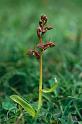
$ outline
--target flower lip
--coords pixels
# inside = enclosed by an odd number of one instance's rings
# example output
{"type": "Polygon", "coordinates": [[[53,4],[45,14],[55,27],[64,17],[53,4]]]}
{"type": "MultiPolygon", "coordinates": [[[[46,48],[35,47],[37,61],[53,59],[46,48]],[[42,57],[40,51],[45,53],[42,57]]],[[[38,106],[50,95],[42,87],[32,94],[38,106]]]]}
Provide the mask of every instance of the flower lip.
{"type": "Polygon", "coordinates": [[[38,59],[40,59],[40,55],[38,51],[36,50],[30,49],[27,54],[30,56],[34,56],[38,59]]]}
{"type": "Polygon", "coordinates": [[[55,43],[51,42],[47,42],[46,44],[40,43],[37,45],[37,48],[39,48],[43,51],[50,47],[54,47],[55,45],[55,43]]]}
{"type": "Polygon", "coordinates": [[[51,42],[47,42],[46,45],[49,45],[51,47],[55,46],[55,43],[50,41],[51,42]]]}

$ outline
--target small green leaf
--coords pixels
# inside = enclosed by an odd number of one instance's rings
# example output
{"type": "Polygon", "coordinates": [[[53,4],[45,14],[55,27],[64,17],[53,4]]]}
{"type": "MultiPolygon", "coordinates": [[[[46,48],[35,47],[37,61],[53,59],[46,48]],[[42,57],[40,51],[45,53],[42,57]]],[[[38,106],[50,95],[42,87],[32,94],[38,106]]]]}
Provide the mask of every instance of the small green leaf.
{"type": "Polygon", "coordinates": [[[7,96],[4,101],[2,103],[2,108],[5,110],[10,111],[14,113],[15,113],[17,109],[16,104],[14,104],[7,96]]]}
{"type": "Polygon", "coordinates": [[[52,92],[57,88],[58,84],[57,80],[52,86],[53,87],[44,89],[43,90],[44,93],[48,93],[52,92]]]}
{"type": "Polygon", "coordinates": [[[11,99],[20,105],[25,109],[25,112],[26,110],[29,114],[30,115],[33,117],[35,117],[35,113],[36,115],[35,111],[31,105],[25,101],[20,97],[17,95],[14,95],[10,96],[11,99]]]}

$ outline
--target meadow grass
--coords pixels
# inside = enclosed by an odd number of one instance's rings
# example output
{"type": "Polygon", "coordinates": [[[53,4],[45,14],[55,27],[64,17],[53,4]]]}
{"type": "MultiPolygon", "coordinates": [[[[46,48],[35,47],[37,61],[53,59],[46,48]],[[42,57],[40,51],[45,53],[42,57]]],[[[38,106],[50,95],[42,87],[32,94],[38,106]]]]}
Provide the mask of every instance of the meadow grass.
{"type": "Polygon", "coordinates": [[[0,124],[34,124],[32,123],[39,124],[76,124],[74,123],[81,124],[82,122],[82,24],[81,26],[82,17],[81,13],[82,9],[81,7],[82,3],[81,0],[69,1],[71,0],[61,1],[46,1],[48,0],[36,1],[30,0],[29,2],[25,0],[24,1],[20,0],[21,1],[11,0],[1,0],[0,3],[0,124]],[[28,114],[10,100],[9,96],[15,93],[21,95],[31,103],[33,103],[33,105],[36,109],[37,104],[35,103],[38,99],[38,85],[39,71],[37,71],[39,67],[38,62],[34,58],[30,59],[26,54],[27,50],[35,45],[38,41],[37,37],[35,33],[39,17],[44,13],[49,17],[49,23],[54,26],[54,30],[47,33],[43,40],[49,39],[56,42],[55,48],[51,50],[46,52],[43,58],[44,61],[43,66],[44,70],[43,73],[43,77],[44,87],[50,87],[54,78],[56,77],[58,81],[58,87],[56,91],[51,94],[47,95],[43,94],[43,100],[44,104],[42,108],[41,114],[37,120],[38,121],[34,120],[28,116],[28,114]]]}

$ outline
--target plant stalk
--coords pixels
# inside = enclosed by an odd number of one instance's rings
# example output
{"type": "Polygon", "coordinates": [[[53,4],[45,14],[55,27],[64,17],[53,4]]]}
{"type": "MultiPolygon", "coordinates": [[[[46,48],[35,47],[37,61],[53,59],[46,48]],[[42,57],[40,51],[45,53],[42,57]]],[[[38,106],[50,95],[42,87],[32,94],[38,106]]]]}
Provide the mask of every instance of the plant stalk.
{"type": "Polygon", "coordinates": [[[39,111],[42,105],[42,53],[40,53],[40,74],[39,87],[39,98],[38,105],[38,109],[39,111]]]}

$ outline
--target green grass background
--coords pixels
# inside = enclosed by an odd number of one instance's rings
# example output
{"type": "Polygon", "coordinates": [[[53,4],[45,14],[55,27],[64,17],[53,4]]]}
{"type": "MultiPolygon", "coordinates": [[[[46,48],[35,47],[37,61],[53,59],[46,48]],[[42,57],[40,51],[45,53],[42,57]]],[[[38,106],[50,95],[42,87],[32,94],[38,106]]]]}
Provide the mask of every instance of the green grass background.
{"type": "MultiPolygon", "coordinates": [[[[44,96],[44,103],[41,114],[39,118],[36,123],[37,124],[82,124],[82,1],[80,0],[0,0],[0,124],[12,124],[16,123],[16,119],[20,114],[20,112],[16,105],[10,100],[9,96],[17,93],[24,97],[36,107],[37,106],[38,94],[39,69],[39,64],[37,60],[33,58],[33,59],[29,58],[26,54],[29,48],[33,48],[38,42],[38,37],[37,39],[36,31],[38,24],[39,17],[43,14],[46,14],[48,17],[48,24],[51,24],[54,28],[54,29],[46,33],[43,39],[45,43],[46,40],[54,41],[56,43],[55,47],[46,51],[43,58],[43,82],[44,87],[50,87],[54,78],[56,77],[58,81],[58,87],[55,92],[48,95],[44,96]]],[[[23,124],[33,124],[34,120],[28,116],[25,112],[22,121],[18,123],[23,124]]]]}

